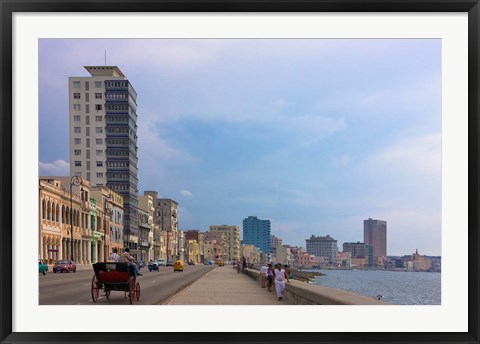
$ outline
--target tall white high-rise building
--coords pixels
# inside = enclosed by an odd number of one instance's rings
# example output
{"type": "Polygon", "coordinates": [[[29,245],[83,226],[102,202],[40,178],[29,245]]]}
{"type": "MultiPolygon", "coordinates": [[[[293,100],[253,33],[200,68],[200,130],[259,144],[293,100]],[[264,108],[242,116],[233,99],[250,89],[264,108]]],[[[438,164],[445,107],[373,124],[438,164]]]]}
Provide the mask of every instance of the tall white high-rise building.
{"type": "Polygon", "coordinates": [[[70,130],[70,167],[71,175],[77,175],[89,181],[92,186],[105,186],[119,193],[124,198],[124,241],[131,249],[137,249],[138,244],[137,193],[138,178],[137,135],[137,106],[136,102],[137,94],[128,79],[117,66],[84,66],[91,75],[86,77],[69,77],[69,108],[70,130]]]}

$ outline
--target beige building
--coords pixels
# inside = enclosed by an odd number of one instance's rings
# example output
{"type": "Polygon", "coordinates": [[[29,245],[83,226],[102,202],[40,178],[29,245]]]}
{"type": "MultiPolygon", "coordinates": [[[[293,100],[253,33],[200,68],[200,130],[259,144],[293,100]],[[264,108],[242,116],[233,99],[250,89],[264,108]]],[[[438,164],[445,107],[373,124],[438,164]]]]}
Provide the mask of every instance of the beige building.
{"type": "Polygon", "coordinates": [[[293,256],[289,247],[286,247],[282,245],[278,245],[277,247],[276,245],[276,253],[275,262],[278,263],[292,265],[295,261],[293,256]]]}
{"type": "Polygon", "coordinates": [[[74,259],[77,264],[91,264],[103,257],[102,236],[97,227],[97,216],[96,201],[90,195],[90,182],[74,177],[39,177],[39,258],[45,259],[51,264],[60,259],[74,259]]]}
{"type": "Polygon", "coordinates": [[[102,233],[102,238],[104,251],[102,257],[106,255],[107,259],[115,247],[118,251],[118,255],[122,253],[124,245],[123,236],[123,197],[118,193],[103,186],[91,187],[91,197],[96,200],[97,216],[96,220],[98,227],[98,231],[102,233]],[[106,239],[106,246],[105,243],[105,237],[106,239]]]}
{"type": "Polygon", "coordinates": [[[424,271],[430,270],[432,267],[432,260],[426,257],[419,254],[417,248],[416,252],[411,255],[404,263],[404,265],[407,270],[424,271]]]}
{"type": "Polygon", "coordinates": [[[180,258],[181,251],[179,248],[179,244],[181,241],[181,234],[178,229],[178,204],[175,200],[169,199],[158,199],[158,192],[154,191],[145,191],[143,195],[150,195],[153,200],[154,214],[153,218],[154,224],[158,225],[161,232],[165,231],[166,259],[169,260],[175,260],[180,258]]]}
{"type": "Polygon", "coordinates": [[[238,226],[221,225],[219,226],[214,225],[209,227],[209,232],[217,232],[225,234],[226,243],[224,255],[224,259],[227,261],[239,260],[241,251],[240,250],[240,227],[238,226]]]}
{"type": "MultiPolygon", "coordinates": [[[[151,260],[158,259],[160,258],[155,257],[155,237],[154,218],[154,214],[155,210],[154,205],[154,201],[152,196],[147,194],[148,195],[138,196],[138,207],[146,213],[148,217],[147,221],[149,229],[146,239],[146,244],[147,248],[144,248],[146,252],[146,261],[151,260]]],[[[157,239],[159,241],[159,235],[157,239]]],[[[139,246],[141,243],[139,240],[139,246]]],[[[160,244],[157,242],[157,246],[160,244]]]]}

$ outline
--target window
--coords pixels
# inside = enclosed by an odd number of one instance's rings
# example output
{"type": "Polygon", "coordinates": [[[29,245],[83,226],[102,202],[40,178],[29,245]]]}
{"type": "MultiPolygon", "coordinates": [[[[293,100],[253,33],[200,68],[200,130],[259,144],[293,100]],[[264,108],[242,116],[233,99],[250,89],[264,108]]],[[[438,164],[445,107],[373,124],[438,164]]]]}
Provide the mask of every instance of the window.
{"type": "Polygon", "coordinates": [[[86,124],[89,125],[90,123],[90,116],[86,116],[86,124]]]}
{"type": "Polygon", "coordinates": [[[74,103],[73,108],[75,111],[80,111],[81,107],[80,108],[80,104],[75,104],[74,103]]]}
{"type": "Polygon", "coordinates": [[[74,144],[78,145],[81,144],[81,139],[79,138],[74,138],[74,144]]]}
{"type": "Polygon", "coordinates": [[[96,155],[98,156],[102,156],[103,154],[103,150],[96,150],[96,155]]]}
{"type": "Polygon", "coordinates": [[[75,167],[81,167],[81,161],[75,161],[75,167]]]}
{"type": "Polygon", "coordinates": [[[85,93],[85,101],[88,102],[89,102],[89,93],[85,93]]]}
{"type": "Polygon", "coordinates": [[[81,128],[79,127],[74,127],[74,133],[81,133],[81,128]]]}
{"type": "Polygon", "coordinates": [[[101,127],[96,127],[96,133],[102,133],[103,132],[103,128],[101,127]]]}
{"type": "Polygon", "coordinates": [[[80,99],[80,93],[75,93],[73,94],[74,98],[75,99],[80,99]]]}
{"type": "Polygon", "coordinates": [[[80,81],[73,81],[73,88],[80,88],[80,81]]]}
{"type": "Polygon", "coordinates": [[[102,99],[102,93],[95,93],[95,99],[102,99]]]}
{"type": "Polygon", "coordinates": [[[96,164],[97,167],[103,167],[103,161],[97,161],[96,164]]]}
{"type": "Polygon", "coordinates": [[[89,104],[86,104],[85,107],[86,107],[85,111],[86,113],[90,113],[90,108],[89,104]]]}
{"type": "Polygon", "coordinates": [[[81,117],[77,115],[75,116],[74,117],[74,122],[80,122],[81,121],[81,117]]]}
{"type": "Polygon", "coordinates": [[[97,174],[97,178],[103,178],[103,173],[97,173],[96,176],[97,174]]]}
{"type": "Polygon", "coordinates": [[[81,154],[81,150],[74,150],[74,155],[76,156],[80,156],[81,154]]]}
{"type": "Polygon", "coordinates": [[[102,122],[102,116],[96,116],[96,122],[102,122]]]}
{"type": "Polygon", "coordinates": [[[86,81],[85,84],[85,90],[88,91],[89,89],[89,81],[86,81]]]}
{"type": "Polygon", "coordinates": [[[102,110],[102,105],[100,104],[96,104],[95,107],[96,110],[98,111],[102,110]]]}
{"type": "Polygon", "coordinates": [[[101,88],[102,86],[102,82],[100,81],[95,81],[95,88],[101,88]]]}
{"type": "Polygon", "coordinates": [[[103,143],[103,139],[99,138],[101,139],[96,139],[96,144],[98,145],[102,145],[103,143]]]}

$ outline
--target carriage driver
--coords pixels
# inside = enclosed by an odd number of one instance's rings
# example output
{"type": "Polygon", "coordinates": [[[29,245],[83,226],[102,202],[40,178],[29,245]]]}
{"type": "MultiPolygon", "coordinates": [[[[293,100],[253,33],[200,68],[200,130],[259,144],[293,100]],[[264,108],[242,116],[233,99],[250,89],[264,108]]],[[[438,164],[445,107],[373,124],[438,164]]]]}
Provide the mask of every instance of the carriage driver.
{"type": "Polygon", "coordinates": [[[120,262],[125,263],[129,263],[129,265],[133,266],[135,271],[136,275],[141,276],[142,276],[142,274],[139,269],[137,265],[134,263],[134,259],[129,253],[129,247],[125,248],[120,259],[120,262]]]}

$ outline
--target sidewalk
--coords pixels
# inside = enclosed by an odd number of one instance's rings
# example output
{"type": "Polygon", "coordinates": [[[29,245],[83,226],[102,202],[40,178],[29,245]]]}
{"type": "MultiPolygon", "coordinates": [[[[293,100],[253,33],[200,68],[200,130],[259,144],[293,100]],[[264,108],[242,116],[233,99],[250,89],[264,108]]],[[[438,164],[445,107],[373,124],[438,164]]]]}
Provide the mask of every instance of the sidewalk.
{"type": "Polygon", "coordinates": [[[272,288],[272,292],[268,292],[266,288],[261,288],[259,282],[240,272],[240,274],[230,266],[224,266],[215,268],[186,288],[166,301],[164,304],[171,305],[282,305],[289,304],[287,300],[277,301],[274,285],[272,288]]]}

